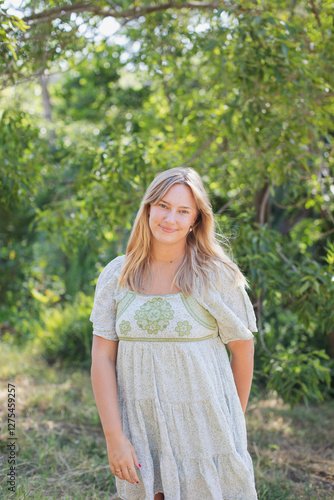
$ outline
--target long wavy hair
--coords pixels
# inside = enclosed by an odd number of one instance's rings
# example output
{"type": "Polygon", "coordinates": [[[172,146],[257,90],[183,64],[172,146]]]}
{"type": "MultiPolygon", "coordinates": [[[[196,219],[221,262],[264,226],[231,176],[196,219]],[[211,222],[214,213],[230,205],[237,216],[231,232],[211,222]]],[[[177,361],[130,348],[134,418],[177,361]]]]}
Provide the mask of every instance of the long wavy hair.
{"type": "Polygon", "coordinates": [[[150,204],[154,205],[158,203],[172,186],[176,184],[184,184],[191,189],[197,209],[197,218],[193,226],[193,230],[187,234],[185,256],[174,277],[171,287],[175,285],[187,296],[191,294],[195,288],[196,276],[199,280],[200,290],[202,297],[208,290],[209,278],[208,271],[213,271],[219,284],[219,268],[223,270],[236,286],[242,285],[249,289],[249,283],[233,259],[232,252],[227,237],[215,231],[215,222],[211,203],[200,176],[194,169],[186,167],[177,167],[159,173],[154,179],[146,191],[135,219],[126,250],[126,255],[118,283],[120,287],[128,287],[137,293],[144,294],[143,283],[152,283],[151,264],[151,240],[152,236],[148,218],[150,204]],[[228,252],[220,245],[219,240],[228,248],[228,252]]]}

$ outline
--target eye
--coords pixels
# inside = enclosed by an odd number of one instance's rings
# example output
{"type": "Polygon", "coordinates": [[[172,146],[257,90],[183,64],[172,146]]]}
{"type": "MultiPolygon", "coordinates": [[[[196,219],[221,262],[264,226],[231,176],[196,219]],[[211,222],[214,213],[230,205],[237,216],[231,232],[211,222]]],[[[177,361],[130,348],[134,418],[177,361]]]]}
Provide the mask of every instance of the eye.
{"type": "Polygon", "coordinates": [[[184,214],[188,214],[189,212],[185,210],[180,211],[184,214]]]}
{"type": "Polygon", "coordinates": [[[166,205],[165,205],[161,203],[158,205],[161,206],[163,208],[167,208],[166,205]]]}

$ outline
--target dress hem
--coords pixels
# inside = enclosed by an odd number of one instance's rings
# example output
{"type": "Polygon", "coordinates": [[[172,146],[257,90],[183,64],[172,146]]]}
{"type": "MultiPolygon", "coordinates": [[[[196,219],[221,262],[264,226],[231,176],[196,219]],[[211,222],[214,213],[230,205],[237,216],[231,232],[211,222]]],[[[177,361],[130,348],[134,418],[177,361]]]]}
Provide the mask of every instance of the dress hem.
{"type": "MultiPolygon", "coordinates": [[[[117,492],[116,492],[120,499],[123,500],[129,500],[131,499],[126,499],[128,498],[122,496],[117,492]]],[[[163,493],[164,495],[164,492],[160,491],[157,492],[156,493],[155,491],[154,496],[159,493],[163,493]]]]}

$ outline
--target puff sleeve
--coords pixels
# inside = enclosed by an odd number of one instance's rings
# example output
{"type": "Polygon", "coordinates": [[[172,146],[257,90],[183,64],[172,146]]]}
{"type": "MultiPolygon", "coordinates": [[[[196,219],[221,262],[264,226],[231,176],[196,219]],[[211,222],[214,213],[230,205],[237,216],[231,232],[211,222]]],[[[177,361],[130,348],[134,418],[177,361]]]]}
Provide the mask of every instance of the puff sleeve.
{"type": "Polygon", "coordinates": [[[115,326],[116,310],[116,303],[114,297],[118,280],[118,271],[120,262],[120,258],[118,257],[112,261],[103,269],[98,278],[95,291],[93,308],[90,316],[90,320],[93,324],[93,334],[110,340],[119,340],[117,335],[115,326]]]}
{"type": "Polygon", "coordinates": [[[253,306],[250,299],[248,294],[244,286],[240,286],[236,287],[232,284],[230,280],[226,280],[222,289],[222,297],[224,302],[242,322],[245,326],[251,332],[256,332],[258,331],[256,322],[256,318],[253,306]]]}
{"type": "Polygon", "coordinates": [[[224,271],[219,270],[220,284],[219,286],[213,272],[209,272],[210,280],[210,290],[203,299],[198,293],[197,297],[203,307],[204,307],[213,315],[217,322],[219,336],[224,344],[237,340],[248,340],[254,337],[253,332],[257,332],[256,319],[253,307],[245,288],[242,286],[236,287],[224,271]]]}

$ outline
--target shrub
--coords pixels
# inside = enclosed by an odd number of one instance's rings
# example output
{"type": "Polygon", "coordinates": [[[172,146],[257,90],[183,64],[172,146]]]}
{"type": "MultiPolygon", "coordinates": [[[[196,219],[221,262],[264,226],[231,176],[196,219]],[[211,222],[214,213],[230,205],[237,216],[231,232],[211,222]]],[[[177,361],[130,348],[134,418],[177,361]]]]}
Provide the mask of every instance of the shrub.
{"type": "Polygon", "coordinates": [[[37,329],[35,337],[33,341],[33,351],[51,364],[57,362],[65,366],[70,365],[75,365],[88,366],[90,362],[90,356],[92,341],[92,325],[89,319],[93,303],[93,299],[80,292],[79,292],[72,303],[64,306],[45,309],[41,316],[41,321],[37,329]]]}

